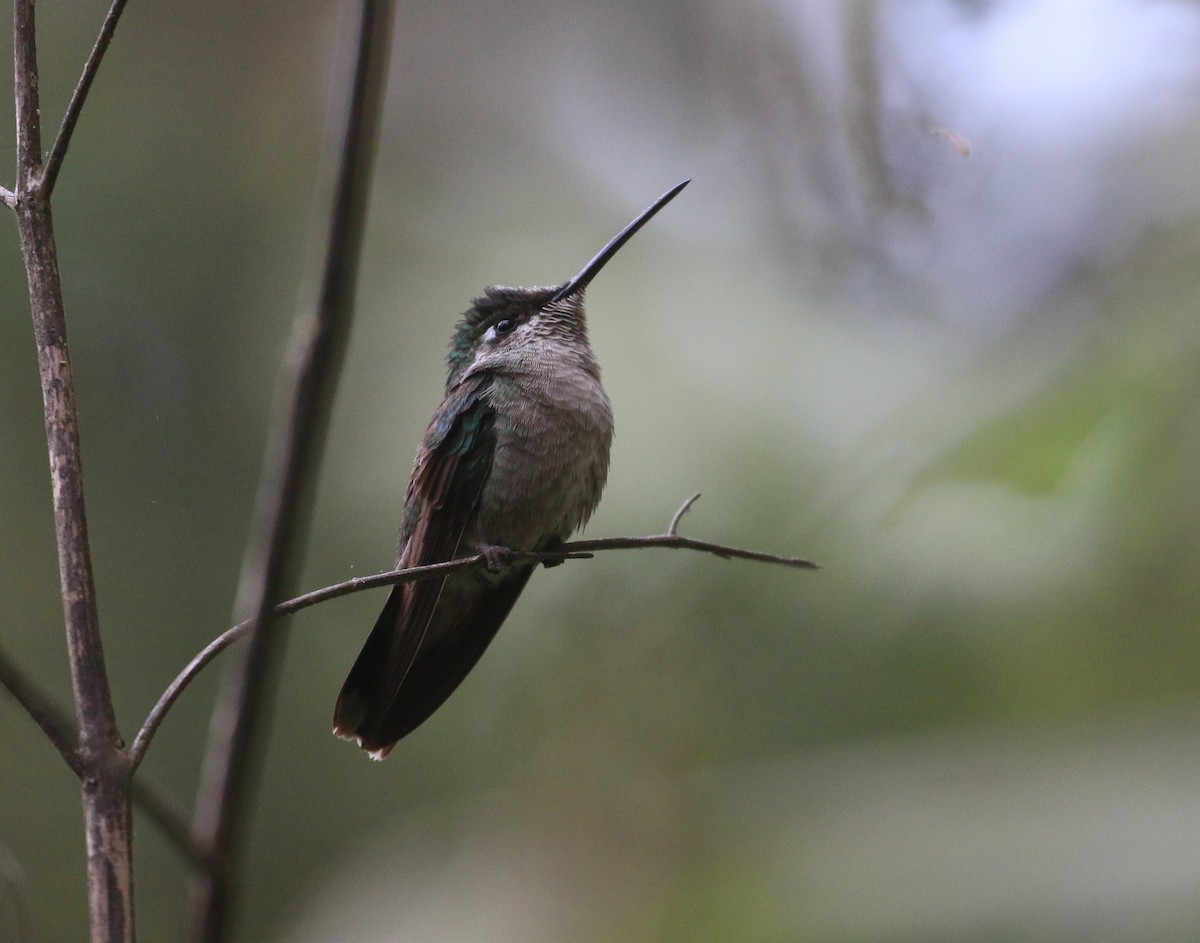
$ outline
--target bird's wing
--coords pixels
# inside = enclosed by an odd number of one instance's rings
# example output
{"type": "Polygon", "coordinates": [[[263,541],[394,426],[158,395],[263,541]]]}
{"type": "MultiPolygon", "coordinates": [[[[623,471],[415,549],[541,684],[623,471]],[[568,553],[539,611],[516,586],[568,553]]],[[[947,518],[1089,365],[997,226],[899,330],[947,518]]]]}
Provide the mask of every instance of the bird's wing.
{"type": "MultiPolygon", "coordinates": [[[[495,443],[494,412],[489,399],[491,379],[478,374],[451,391],[432,420],[421,445],[406,496],[399,565],[406,567],[446,561],[459,555],[464,532],[475,513],[483,486],[490,472],[495,443]]],[[[335,732],[349,738],[358,738],[366,748],[371,735],[387,719],[428,636],[446,579],[435,578],[395,586],[364,647],[345,682],[335,710],[335,732]]]]}

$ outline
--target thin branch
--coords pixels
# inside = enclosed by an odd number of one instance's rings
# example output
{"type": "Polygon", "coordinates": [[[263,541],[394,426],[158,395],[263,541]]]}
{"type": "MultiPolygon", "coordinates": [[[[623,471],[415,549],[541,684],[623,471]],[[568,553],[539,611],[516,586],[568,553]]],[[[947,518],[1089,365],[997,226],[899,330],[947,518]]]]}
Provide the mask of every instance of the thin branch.
{"type": "Polygon", "coordinates": [[[18,196],[28,195],[36,184],[42,161],[37,55],[35,28],[34,0],[14,0],[14,92],[16,112],[17,172],[15,192],[18,196]]]}
{"type": "Polygon", "coordinates": [[[650,536],[601,538],[571,542],[563,546],[563,551],[592,552],[612,550],[657,548],[691,550],[717,556],[724,559],[737,559],[774,564],[797,569],[820,570],[820,565],[807,558],[784,556],[737,548],[710,542],[701,541],[669,533],[650,536]]]}
{"type": "Polygon", "coordinates": [[[11,209],[16,207],[16,195],[11,191],[4,187],[0,187],[0,201],[11,209]]]}
{"type": "Polygon", "coordinates": [[[85,508],[77,408],[50,201],[40,186],[42,161],[34,0],[14,0],[14,82],[17,140],[16,214],[28,287],[43,398],[64,620],[79,738],[77,755],[81,770],[81,788],[86,837],[90,928],[92,941],[132,941],[134,933],[132,835],[129,778],[132,774],[118,729],[102,647],[85,508]]]}
{"type": "Polygon", "coordinates": [[[667,531],[667,535],[674,536],[677,532],[679,523],[683,517],[701,497],[701,493],[697,492],[683,503],[672,518],[667,531]]]}
{"type": "MultiPolygon", "coordinates": [[[[727,559],[742,559],[801,569],[818,569],[820,565],[806,558],[780,556],[696,540],[678,535],[677,528],[681,519],[699,497],[697,493],[676,512],[666,533],[652,536],[603,538],[568,542],[555,552],[509,551],[512,560],[533,560],[550,563],[579,559],[591,559],[596,551],[658,548],[694,550],[727,559]]],[[[424,580],[464,570],[487,567],[487,555],[478,554],[442,563],[414,567],[354,578],[301,595],[279,604],[274,609],[274,618],[281,618],[325,601],[374,588],[424,580]]],[[[171,707],[195,677],[220,653],[249,634],[252,620],[247,620],[227,630],[203,648],[167,687],[147,717],[129,751],[134,766],[140,763],[152,739],[171,707]]]]}
{"type": "Polygon", "coordinates": [[[235,613],[250,616],[250,642],[241,658],[228,668],[214,708],[193,817],[193,833],[215,863],[196,876],[190,893],[190,939],[212,943],[228,938],[237,860],[256,762],[255,740],[263,735],[280,652],[279,637],[270,632],[275,603],[297,575],[338,375],[348,342],[390,46],[392,7],[390,0],[362,0],[350,103],[338,144],[333,203],[315,312],[305,309],[296,318],[288,355],[281,373],[255,509],[239,583],[235,613]]]}
{"type": "Polygon", "coordinates": [[[700,493],[696,493],[683,503],[673,517],[665,534],[642,537],[619,537],[574,541],[564,545],[562,551],[589,552],[618,549],[640,549],[651,548],[686,549],[715,555],[724,559],[741,559],[803,569],[819,569],[820,565],[806,558],[781,556],[757,551],[746,550],[680,536],[677,531],[680,521],[700,497],[700,493]]]}
{"type": "Polygon", "coordinates": [[[6,653],[0,650],[0,683],[41,729],[77,777],[82,777],[84,770],[77,749],[78,735],[73,723],[44,692],[38,689],[8,657],[6,653]]]}
{"type": "Polygon", "coordinates": [[[113,0],[70,100],[51,151],[45,162],[41,176],[40,185],[44,198],[48,200],[53,190],[77,122],[103,58],[110,44],[127,0],[113,0]]]}

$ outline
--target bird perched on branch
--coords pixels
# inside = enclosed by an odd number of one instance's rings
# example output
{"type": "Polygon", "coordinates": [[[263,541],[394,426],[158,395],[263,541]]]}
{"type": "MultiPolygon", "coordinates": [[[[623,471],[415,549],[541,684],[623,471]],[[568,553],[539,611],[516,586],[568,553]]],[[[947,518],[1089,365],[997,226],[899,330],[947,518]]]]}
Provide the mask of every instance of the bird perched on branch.
{"type": "Polygon", "coordinates": [[[464,315],[452,338],[445,396],[418,449],[401,520],[397,569],[484,553],[488,567],[395,586],[341,690],[334,713],[334,733],[356,742],[375,759],[384,759],[398,741],[420,725],[449,697],[482,656],[528,580],[537,562],[510,559],[508,550],[553,551],[588,520],[598,503],[606,480],[613,429],[612,412],[587,335],[583,290],[619,249],[690,181],[684,181],[664,194],[618,234],[571,280],[559,286],[536,288],[489,287],[464,315]]]}

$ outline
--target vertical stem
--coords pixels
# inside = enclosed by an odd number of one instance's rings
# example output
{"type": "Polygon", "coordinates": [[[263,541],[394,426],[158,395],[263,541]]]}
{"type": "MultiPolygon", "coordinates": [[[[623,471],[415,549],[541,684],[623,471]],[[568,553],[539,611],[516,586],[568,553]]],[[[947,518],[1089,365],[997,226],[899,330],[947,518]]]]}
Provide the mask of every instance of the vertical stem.
{"type": "Polygon", "coordinates": [[[78,753],[86,833],[91,937],[93,941],[133,941],[133,893],[130,794],[131,769],[119,735],[103,655],[86,522],[74,378],[67,344],[66,327],[51,208],[39,181],[42,163],[34,8],[34,0],[14,0],[14,57],[18,160],[15,208],[28,284],[43,397],[66,637],[79,733],[78,753]]]}
{"type": "Polygon", "coordinates": [[[391,0],[362,0],[352,90],[345,124],[338,142],[332,210],[315,309],[302,311],[297,317],[279,382],[253,520],[244,558],[234,617],[251,621],[248,644],[226,671],[211,721],[193,820],[193,836],[213,864],[194,879],[191,895],[190,939],[210,943],[229,939],[240,849],[258,751],[274,686],[274,670],[281,653],[280,637],[270,632],[274,602],[282,597],[297,573],[336,382],[348,340],[390,42],[391,0]]]}

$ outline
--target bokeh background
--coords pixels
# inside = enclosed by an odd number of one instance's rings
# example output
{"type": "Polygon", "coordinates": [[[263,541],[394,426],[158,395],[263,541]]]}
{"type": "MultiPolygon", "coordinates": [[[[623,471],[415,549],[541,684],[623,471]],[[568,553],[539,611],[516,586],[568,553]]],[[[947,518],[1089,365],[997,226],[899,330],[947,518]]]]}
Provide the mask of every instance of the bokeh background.
{"type": "MultiPolygon", "coordinates": [[[[293,619],[253,824],[238,939],[284,941],[1182,941],[1200,939],[1200,475],[1200,175],[1200,4],[1186,0],[702,0],[695,2],[441,0],[400,6],[356,326],[334,416],[303,582],[311,588],[387,567],[412,452],[442,389],[444,348],[456,317],[484,285],[561,282],[658,193],[687,176],[694,184],[621,254],[589,291],[592,335],[619,423],[609,488],[588,535],[658,533],[688,494],[705,493],[683,526],[694,536],[819,559],[822,572],[801,573],[664,551],[612,554],[538,574],[485,659],[447,706],[379,765],[328,735],[333,698],[383,598],[382,590],[325,604],[293,619]]],[[[122,728],[131,736],[167,680],[228,621],[277,365],[313,247],[322,135],[352,29],[351,3],[130,3],[56,191],[58,233],[76,369],[102,620],[122,728]]],[[[14,226],[0,226],[0,628],[4,648],[66,705],[68,692],[34,351],[14,226]]],[[[84,933],[84,863],[77,785],[34,727],[6,697],[0,708],[0,939],[79,939],[84,933]]],[[[44,114],[55,125],[106,5],[65,0],[40,4],[44,114]]],[[[178,703],[142,768],[185,809],[191,798],[217,673],[211,671],[178,703]]],[[[184,867],[148,822],[138,821],[139,919],[145,940],[177,937],[184,867]]],[[[4,118],[0,151],[13,157],[11,118],[4,118]]]]}

